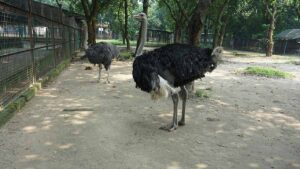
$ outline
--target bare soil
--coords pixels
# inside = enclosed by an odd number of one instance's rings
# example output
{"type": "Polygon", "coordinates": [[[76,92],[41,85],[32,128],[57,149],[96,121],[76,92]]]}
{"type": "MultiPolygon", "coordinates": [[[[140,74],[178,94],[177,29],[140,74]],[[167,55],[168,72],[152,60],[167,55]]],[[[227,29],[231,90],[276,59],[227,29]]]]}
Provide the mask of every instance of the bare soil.
{"type": "Polygon", "coordinates": [[[162,125],[171,121],[172,103],[170,99],[153,102],[148,94],[136,89],[131,74],[131,62],[114,62],[112,67],[110,84],[104,84],[106,75],[104,70],[101,83],[96,83],[98,70],[96,66],[91,70],[84,70],[88,63],[76,62],[72,64],[51,84],[40,92],[0,130],[0,169],[7,169],[300,169],[300,67],[292,64],[287,64],[285,59],[253,57],[227,57],[226,61],[213,72],[201,80],[196,81],[196,88],[212,88],[209,99],[200,99],[194,96],[187,101],[187,118],[186,125],[173,132],[168,132],[157,129],[162,125]],[[236,70],[248,67],[246,66],[268,66],[287,71],[295,75],[293,79],[274,79],[236,74],[236,70]]]}

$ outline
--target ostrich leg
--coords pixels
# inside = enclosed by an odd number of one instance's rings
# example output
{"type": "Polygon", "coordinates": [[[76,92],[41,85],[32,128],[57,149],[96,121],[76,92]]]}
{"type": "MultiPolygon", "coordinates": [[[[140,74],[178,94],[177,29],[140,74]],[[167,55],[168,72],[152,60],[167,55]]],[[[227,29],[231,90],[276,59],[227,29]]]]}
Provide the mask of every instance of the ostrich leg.
{"type": "Polygon", "coordinates": [[[173,106],[174,110],[173,111],[173,121],[169,124],[165,126],[160,127],[160,129],[166,130],[171,132],[172,131],[177,129],[178,125],[177,116],[177,112],[178,102],[179,98],[178,93],[174,93],[172,94],[173,106]]]}
{"type": "Polygon", "coordinates": [[[107,76],[106,83],[110,83],[109,78],[109,68],[107,71],[107,76]]]}
{"type": "Polygon", "coordinates": [[[100,63],[99,65],[99,71],[98,80],[98,84],[100,82],[101,76],[102,65],[100,63]]]}
{"type": "Polygon", "coordinates": [[[187,88],[186,90],[185,86],[181,86],[181,90],[180,94],[181,92],[182,104],[182,115],[181,120],[177,123],[181,126],[185,125],[185,113],[186,101],[188,93],[187,88]]]}
{"type": "Polygon", "coordinates": [[[107,74],[106,83],[110,83],[109,78],[109,76],[110,64],[107,68],[107,74]]]}

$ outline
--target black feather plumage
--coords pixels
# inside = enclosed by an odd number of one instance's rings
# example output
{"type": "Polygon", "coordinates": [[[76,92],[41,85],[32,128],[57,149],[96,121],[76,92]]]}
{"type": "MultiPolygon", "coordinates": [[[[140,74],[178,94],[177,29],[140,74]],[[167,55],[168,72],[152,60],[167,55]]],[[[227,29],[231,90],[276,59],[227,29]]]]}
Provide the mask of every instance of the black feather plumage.
{"type": "Polygon", "coordinates": [[[191,45],[185,44],[171,44],[154,50],[137,57],[133,64],[133,77],[136,83],[137,87],[144,91],[149,92],[159,87],[159,75],[168,81],[170,85],[175,87],[182,86],[197,79],[204,77],[206,72],[210,72],[215,69],[217,65],[216,60],[212,54],[212,49],[207,48],[203,49],[191,45]]]}
{"type": "Polygon", "coordinates": [[[117,47],[113,45],[106,43],[100,43],[89,46],[89,47],[86,51],[86,56],[91,64],[103,64],[106,70],[108,70],[111,64],[113,58],[118,57],[119,53],[119,51],[117,47]]]}

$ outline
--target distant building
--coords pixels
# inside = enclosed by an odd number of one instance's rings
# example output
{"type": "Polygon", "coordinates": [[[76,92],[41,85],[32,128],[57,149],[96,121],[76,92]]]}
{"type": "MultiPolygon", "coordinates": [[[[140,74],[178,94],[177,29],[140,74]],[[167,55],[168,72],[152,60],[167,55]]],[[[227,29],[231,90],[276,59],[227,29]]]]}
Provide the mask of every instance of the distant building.
{"type": "Polygon", "coordinates": [[[287,29],[275,36],[276,41],[275,42],[275,48],[274,46],[275,53],[282,54],[299,54],[300,52],[300,29],[287,29]]]}

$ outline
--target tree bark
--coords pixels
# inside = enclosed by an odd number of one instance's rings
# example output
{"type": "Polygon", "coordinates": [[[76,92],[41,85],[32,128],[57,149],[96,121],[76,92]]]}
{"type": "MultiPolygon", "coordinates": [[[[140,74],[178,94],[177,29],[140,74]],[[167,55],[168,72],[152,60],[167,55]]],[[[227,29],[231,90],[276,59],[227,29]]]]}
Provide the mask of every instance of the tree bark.
{"type": "Polygon", "coordinates": [[[130,50],[130,42],[128,32],[128,0],[124,0],[125,19],[124,30],[125,39],[126,39],[127,50],[130,50]]]}
{"type": "Polygon", "coordinates": [[[200,44],[200,34],[204,24],[204,20],[210,5],[214,1],[212,0],[199,0],[194,10],[191,18],[188,24],[189,36],[189,44],[191,44],[197,46],[200,44]]]}
{"type": "Polygon", "coordinates": [[[123,1],[121,1],[119,5],[118,14],[118,18],[121,30],[120,28],[121,32],[122,38],[122,44],[125,45],[125,32],[123,28],[124,28],[123,23],[122,17],[123,18],[121,15],[121,10],[123,7],[123,1]]]}
{"type": "Polygon", "coordinates": [[[223,27],[224,21],[222,19],[226,8],[230,0],[225,0],[223,4],[220,7],[217,19],[215,25],[215,29],[213,43],[213,47],[219,46],[220,44],[220,40],[219,38],[221,37],[220,32],[221,34],[222,25],[223,27]]]}
{"type": "MultiPolygon", "coordinates": [[[[142,25],[141,23],[139,30],[138,39],[137,40],[135,54],[134,56],[136,56],[136,55],[138,49],[139,44],[140,46],[141,36],[142,29],[142,25]]],[[[149,4],[149,0],[143,0],[143,11],[146,15],[148,18],[148,10],[149,4]]]]}
{"type": "Polygon", "coordinates": [[[269,21],[269,26],[267,32],[267,38],[266,55],[267,57],[271,57],[273,52],[274,43],[273,39],[273,35],[275,28],[276,17],[277,13],[277,9],[276,4],[271,4],[269,1],[265,0],[264,1],[266,8],[266,10],[269,21]]]}
{"type": "Polygon", "coordinates": [[[91,6],[89,5],[88,0],[81,0],[82,5],[84,10],[85,17],[87,21],[88,31],[88,44],[95,44],[96,42],[96,17],[100,9],[100,5],[98,0],[93,0],[91,6]]]}
{"type": "MultiPolygon", "coordinates": [[[[191,18],[188,24],[189,38],[189,44],[196,46],[199,46],[200,44],[200,35],[202,28],[203,30],[204,22],[209,7],[213,1],[214,0],[199,0],[194,10],[191,18]]],[[[194,92],[194,82],[189,83],[191,84],[186,85],[188,91],[190,95],[194,92]]]]}
{"type": "Polygon", "coordinates": [[[176,43],[180,43],[181,41],[181,30],[182,32],[181,28],[182,30],[180,23],[176,22],[175,28],[175,32],[174,41],[176,43]]]}
{"type": "Polygon", "coordinates": [[[221,27],[219,39],[218,37],[218,44],[217,42],[216,46],[222,46],[223,44],[225,34],[226,30],[227,22],[224,22],[221,27]]]}
{"type": "Polygon", "coordinates": [[[95,44],[96,42],[96,32],[95,21],[91,20],[89,20],[87,21],[88,33],[88,44],[95,44]]]}
{"type": "Polygon", "coordinates": [[[273,52],[274,43],[273,38],[273,34],[275,27],[275,15],[274,12],[270,19],[270,23],[267,34],[268,42],[267,44],[266,55],[268,57],[272,56],[273,52]]]}

